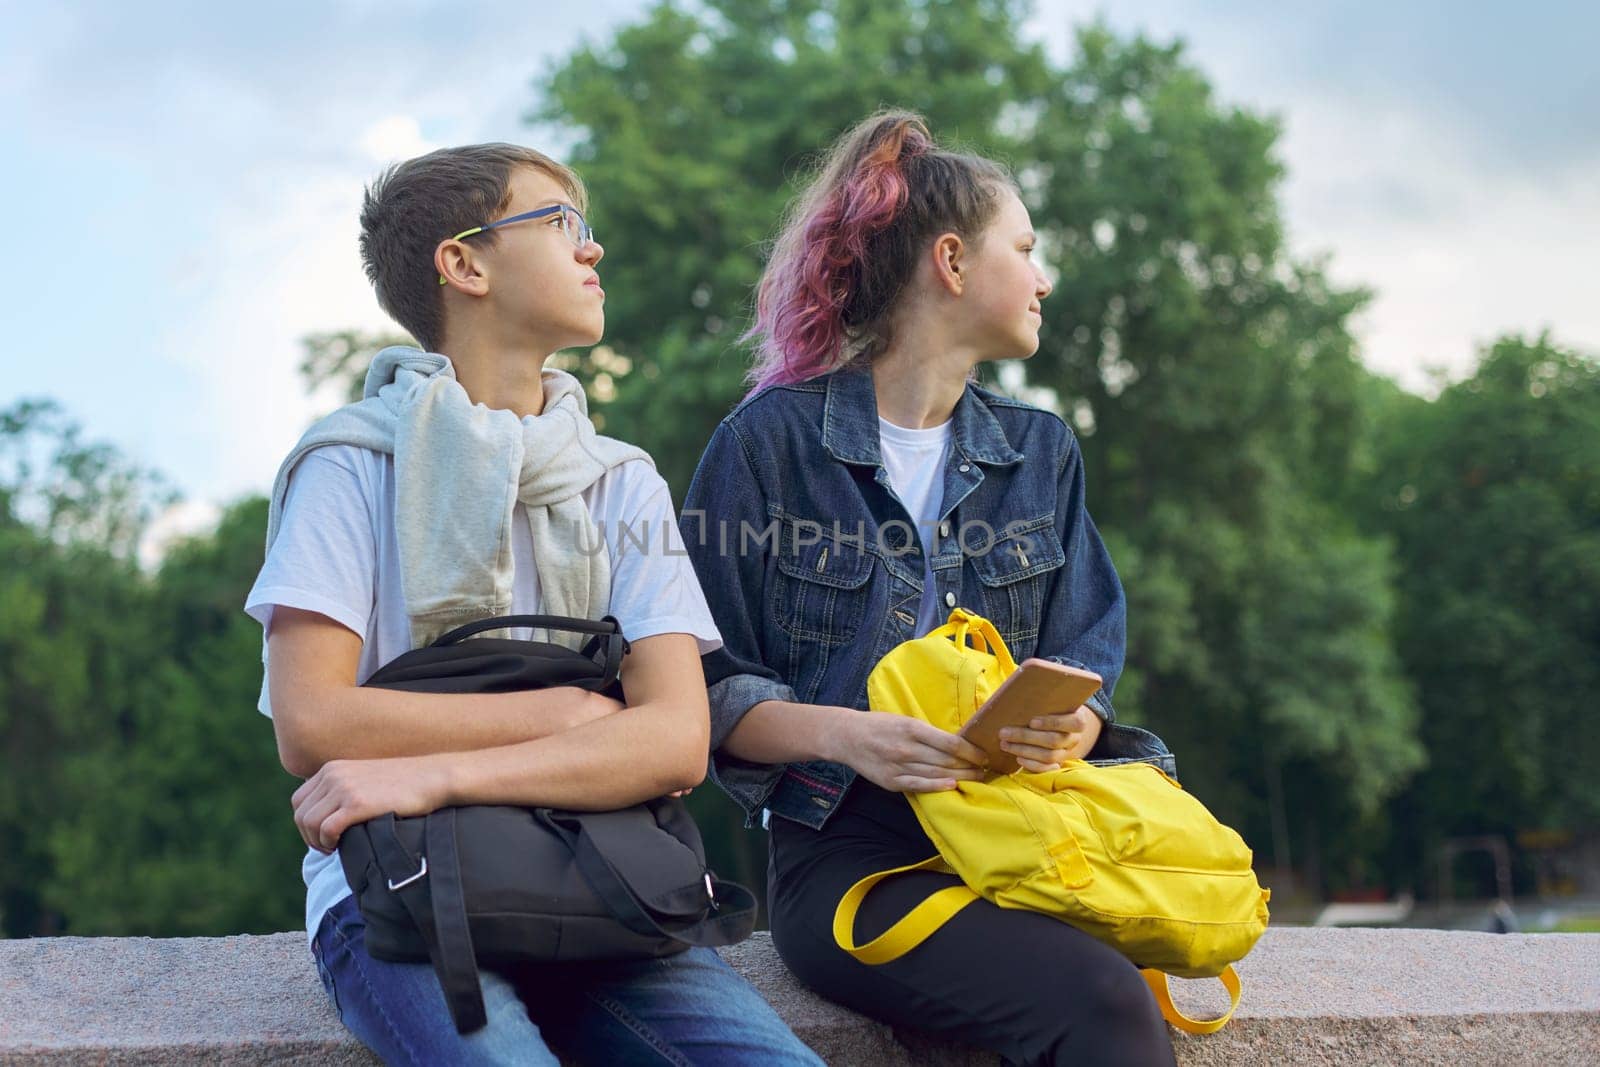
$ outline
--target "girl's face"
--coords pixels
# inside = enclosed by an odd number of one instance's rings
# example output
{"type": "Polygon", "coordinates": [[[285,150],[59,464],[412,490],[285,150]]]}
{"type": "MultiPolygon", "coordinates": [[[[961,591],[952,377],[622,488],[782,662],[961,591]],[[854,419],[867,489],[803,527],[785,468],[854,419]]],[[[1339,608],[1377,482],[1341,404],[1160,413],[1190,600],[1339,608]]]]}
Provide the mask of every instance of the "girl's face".
{"type": "Polygon", "coordinates": [[[1037,352],[1042,314],[1041,302],[1054,287],[1031,256],[1037,241],[1027,209],[1013,191],[1004,188],[996,214],[977,242],[977,248],[962,259],[961,266],[963,316],[973,343],[986,359],[1026,358],[1037,352]]]}

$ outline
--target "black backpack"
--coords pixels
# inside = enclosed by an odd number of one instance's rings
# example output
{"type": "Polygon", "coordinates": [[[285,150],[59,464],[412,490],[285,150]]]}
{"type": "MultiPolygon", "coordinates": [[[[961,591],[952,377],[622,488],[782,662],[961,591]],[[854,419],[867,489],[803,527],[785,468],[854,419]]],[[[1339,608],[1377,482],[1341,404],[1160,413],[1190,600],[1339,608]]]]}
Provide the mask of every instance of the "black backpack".
{"type": "MultiPolygon", "coordinates": [[[[684,802],[665,796],[617,811],[587,812],[504,806],[453,806],[422,817],[397,817],[393,812],[345,830],[338,845],[341,863],[367,926],[366,946],[374,958],[405,962],[432,961],[458,1031],[466,1034],[486,1024],[478,967],[535,962],[618,960],[663,957],[697,946],[728,946],[749,937],[755,922],[755,897],[743,886],[718,880],[706,865],[703,842],[684,802]]],[[[630,647],[612,616],[598,622],[554,616],[516,615],[487,619],[461,627],[391,661],[365,682],[367,686],[437,693],[503,692],[570,685],[622,699],[619,668],[630,647]],[[512,627],[539,627],[594,635],[580,652],[546,642],[491,638],[463,641],[474,634],[512,627]]]]}

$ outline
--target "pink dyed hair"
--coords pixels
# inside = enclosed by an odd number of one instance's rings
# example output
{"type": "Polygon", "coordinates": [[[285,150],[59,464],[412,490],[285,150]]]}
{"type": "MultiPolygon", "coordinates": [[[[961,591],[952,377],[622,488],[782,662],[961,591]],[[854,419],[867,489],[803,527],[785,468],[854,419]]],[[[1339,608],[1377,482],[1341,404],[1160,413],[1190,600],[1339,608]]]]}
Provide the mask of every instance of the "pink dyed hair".
{"type": "Polygon", "coordinates": [[[804,381],[836,369],[861,352],[879,349],[887,340],[887,320],[926,243],[940,233],[953,232],[974,240],[995,213],[997,189],[1015,185],[1003,166],[982,157],[937,148],[922,118],[909,111],[885,110],[860,123],[840,138],[826,155],[814,180],[794,203],[782,227],[758,287],[755,320],[744,339],[758,341],[756,359],[747,377],[752,395],[769,386],[804,381]]]}

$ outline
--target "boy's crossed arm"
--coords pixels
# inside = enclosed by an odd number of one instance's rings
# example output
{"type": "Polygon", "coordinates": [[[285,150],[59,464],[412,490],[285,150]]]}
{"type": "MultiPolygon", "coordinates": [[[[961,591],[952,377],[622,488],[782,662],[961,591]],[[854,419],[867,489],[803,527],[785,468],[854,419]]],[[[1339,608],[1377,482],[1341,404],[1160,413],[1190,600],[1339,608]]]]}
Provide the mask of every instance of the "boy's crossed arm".
{"type": "Polygon", "coordinates": [[[618,711],[616,702],[568,687],[526,693],[459,696],[362,689],[353,685],[360,640],[345,628],[313,613],[297,612],[292,619],[275,619],[270,645],[274,722],[286,769],[310,774],[292,798],[297,826],[310,847],[331,852],[346,827],[389,811],[416,816],[448,805],[505,804],[606,810],[689,788],[704,780],[709,744],[709,717],[706,690],[695,638],[687,634],[663,634],[634,641],[621,675],[633,704],[618,711]]]}
{"type": "Polygon", "coordinates": [[[272,695],[273,722],[282,766],[296,777],[308,778],[333,759],[366,759],[465,751],[512,744],[555,734],[620,709],[618,701],[572,687],[504,694],[438,694],[360,687],[354,682],[363,641],[353,631],[319,613],[280,606],[275,610],[269,640],[269,690],[272,695]]]}

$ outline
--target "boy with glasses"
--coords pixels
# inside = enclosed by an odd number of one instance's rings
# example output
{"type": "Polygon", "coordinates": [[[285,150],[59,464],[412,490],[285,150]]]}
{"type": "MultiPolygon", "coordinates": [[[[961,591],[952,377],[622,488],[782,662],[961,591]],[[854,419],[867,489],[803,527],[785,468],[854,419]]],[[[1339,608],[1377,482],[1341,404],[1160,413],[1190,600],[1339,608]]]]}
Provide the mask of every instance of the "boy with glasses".
{"type": "Polygon", "coordinates": [[[597,267],[604,253],[584,218],[585,192],[576,174],[540,153],[507,144],[440,150],[391,168],[368,189],[362,215],[361,255],[381,305],[424,347],[381,351],[366,378],[366,398],[313,426],[285,461],[274,487],[266,558],[245,610],[264,625],[266,673],[259,710],[271,717],[284,767],[305,781],[292,797],[296,826],[306,842],[307,931],[320,976],[344,1023],[389,1063],[557,1063],[546,1040],[588,1063],[818,1063],[753,990],[708,948],[643,962],[541,965],[481,975],[488,1025],[459,1035],[431,965],[374,960],[336,850],[344,829],[388,811],[409,817],[451,805],[496,804],[604,810],[690,789],[704,777],[709,732],[707,698],[699,657],[721,643],[681,544],[658,545],[678,535],[668,488],[643,451],[595,433],[578,381],[543,364],[554,351],[599,342],[605,320],[597,267]],[[530,692],[447,696],[360,687],[378,667],[458,624],[493,615],[538,612],[594,618],[613,614],[633,645],[621,671],[628,704],[569,687],[530,692]]]}

